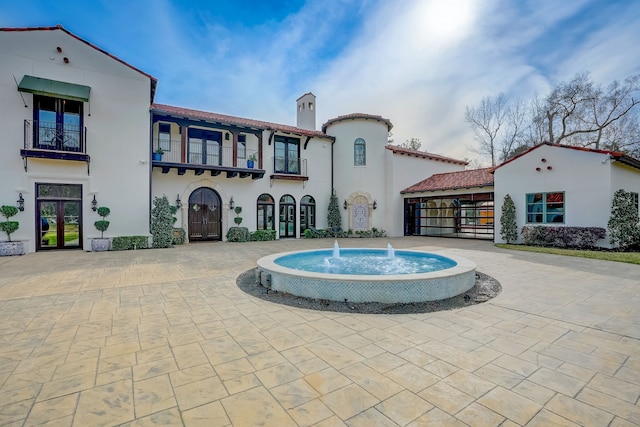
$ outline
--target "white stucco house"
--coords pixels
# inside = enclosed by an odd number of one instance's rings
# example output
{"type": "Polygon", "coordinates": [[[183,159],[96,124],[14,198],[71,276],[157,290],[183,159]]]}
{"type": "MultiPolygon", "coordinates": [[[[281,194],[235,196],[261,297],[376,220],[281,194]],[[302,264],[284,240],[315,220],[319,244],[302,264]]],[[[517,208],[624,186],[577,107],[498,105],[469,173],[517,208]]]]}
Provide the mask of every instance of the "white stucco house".
{"type": "Polygon", "coordinates": [[[184,228],[189,242],[224,240],[229,227],[234,226],[234,207],[242,207],[242,224],[250,230],[275,229],[277,238],[299,238],[308,227],[326,228],[329,199],[333,188],[342,203],[343,228],[356,231],[377,228],[391,235],[403,235],[403,203],[399,190],[427,174],[463,170],[467,162],[387,145],[387,138],[392,125],[388,119],[376,115],[357,113],[330,119],[317,131],[315,95],[307,93],[296,100],[297,122],[295,126],[153,103],[157,80],[60,26],[52,27],[0,28],[0,121],[5,139],[0,148],[0,178],[4,184],[0,189],[0,204],[18,203],[24,210],[15,218],[21,225],[13,240],[24,240],[26,252],[54,249],[90,249],[89,240],[100,235],[92,224],[99,218],[93,209],[101,205],[111,208],[111,224],[104,236],[149,235],[150,213],[153,197],[165,195],[179,208],[176,226],[184,228]]]}
{"type": "MultiPolygon", "coordinates": [[[[640,161],[618,152],[575,147],[548,143],[542,143],[501,164],[494,169],[495,216],[499,218],[504,197],[509,194],[516,207],[516,219],[519,231],[525,225],[596,227],[607,228],[607,223],[610,217],[613,195],[619,188],[636,194],[636,206],[640,187],[640,161]]],[[[608,238],[598,242],[598,246],[609,247],[608,238]]],[[[495,239],[499,244],[504,242],[497,231],[495,239]]]]}
{"type": "Polygon", "coordinates": [[[150,175],[148,142],[150,137],[149,110],[156,87],[156,79],[71,33],[60,26],[55,27],[0,29],[0,125],[3,135],[0,151],[0,204],[19,204],[23,211],[13,218],[21,224],[11,239],[24,241],[25,252],[53,249],[89,248],[89,239],[101,235],[92,224],[99,218],[92,208],[94,198],[97,205],[111,207],[109,236],[148,233],[150,175]]]}
{"type": "Polygon", "coordinates": [[[13,239],[24,241],[26,252],[56,249],[90,249],[90,239],[101,235],[94,227],[98,205],[111,208],[110,225],[105,237],[148,235],[153,198],[165,195],[178,209],[176,226],[185,230],[188,242],[224,240],[236,216],[235,207],[241,207],[242,226],[254,230],[274,230],[278,239],[302,237],[307,228],[326,228],[329,201],[333,190],[339,199],[344,230],[384,230],[388,235],[447,236],[502,240],[496,229],[504,195],[509,194],[516,204],[518,225],[538,224],[606,227],[613,193],[619,189],[640,193],[640,161],[618,153],[542,143],[493,169],[465,170],[467,162],[435,154],[388,145],[391,120],[374,114],[356,113],[335,117],[318,127],[316,123],[317,101],[313,93],[305,93],[291,106],[297,110],[296,126],[154,103],[157,79],[59,26],[51,27],[0,29],[0,125],[4,132],[0,150],[0,204],[17,204],[22,210],[15,219],[21,224],[13,239]]]}

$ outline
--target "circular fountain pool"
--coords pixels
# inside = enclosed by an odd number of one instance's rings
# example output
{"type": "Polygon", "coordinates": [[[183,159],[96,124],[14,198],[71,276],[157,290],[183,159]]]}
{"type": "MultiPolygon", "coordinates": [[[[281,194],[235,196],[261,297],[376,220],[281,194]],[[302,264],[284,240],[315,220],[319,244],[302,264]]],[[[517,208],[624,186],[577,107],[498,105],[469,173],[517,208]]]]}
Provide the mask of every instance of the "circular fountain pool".
{"type": "Polygon", "coordinates": [[[258,279],[262,285],[277,291],[303,297],[334,301],[396,303],[406,303],[430,301],[445,299],[458,295],[472,288],[475,283],[475,263],[460,257],[444,256],[427,252],[403,250],[383,249],[339,249],[336,244],[333,250],[318,250],[278,253],[258,259],[258,279]]]}

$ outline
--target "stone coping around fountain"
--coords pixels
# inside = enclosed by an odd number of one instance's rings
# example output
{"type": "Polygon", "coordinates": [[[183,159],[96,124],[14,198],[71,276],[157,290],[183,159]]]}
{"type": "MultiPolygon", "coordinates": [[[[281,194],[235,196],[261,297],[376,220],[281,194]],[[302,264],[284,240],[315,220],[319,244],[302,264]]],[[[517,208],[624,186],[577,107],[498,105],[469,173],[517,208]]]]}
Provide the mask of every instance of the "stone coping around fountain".
{"type": "MultiPolygon", "coordinates": [[[[456,261],[456,266],[432,272],[412,274],[380,275],[360,275],[321,273],[293,269],[276,264],[274,260],[287,255],[318,252],[318,249],[308,251],[295,251],[272,254],[259,259],[257,263],[259,272],[268,274],[268,277],[260,273],[260,283],[273,290],[307,298],[335,301],[345,301],[357,303],[377,302],[382,303],[411,303],[447,299],[465,292],[474,287],[476,263],[462,257],[436,254],[456,261]]],[[[396,254],[408,253],[432,254],[428,252],[405,250],[397,250],[396,254]]]]}

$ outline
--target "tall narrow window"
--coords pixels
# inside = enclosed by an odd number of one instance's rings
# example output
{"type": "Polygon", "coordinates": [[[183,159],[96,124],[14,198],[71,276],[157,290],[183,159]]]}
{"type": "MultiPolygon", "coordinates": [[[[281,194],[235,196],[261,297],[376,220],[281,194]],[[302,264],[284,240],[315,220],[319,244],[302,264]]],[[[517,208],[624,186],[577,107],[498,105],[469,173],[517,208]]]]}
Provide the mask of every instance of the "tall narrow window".
{"type": "Polygon", "coordinates": [[[78,152],[84,152],[83,141],[83,136],[81,131],[83,115],[83,104],[79,101],[34,95],[34,100],[35,142],[34,147],[36,148],[78,152]]]}
{"type": "Polygon", "coordinates": [[[281,136],[275,136],[275,159],[274,169],[275,173],[290,174],[300,174],[299,139],[281,136]]]}
{"type": "Polygon", "coordinates": [[[260,195],[257,200],[257,219],[256,230],[275,230],[274,221],[274,209],[275,203],[273,197],[270,195],[265,193],[260,195]]]}
{"type": "Polygon", "coordinates": [[[158,134],[158,147],[163,151],[171,151],[171,125],[168,123],[159,123],[158,134]]]}
{"type": "Polygon", "coordinates": [[[279,205],[279,235],[281,238],[288,237],[296,237],[295,223],[296,203],[294,198],[290,195],[285,195],[280,198],[279,205]]]}
{"type": "Polygon", "coordinates": [[[354,141],[354,166],[366,166],[366,144],[365,139],[359,138],[354,141]]]}
{"type": "Polygon", "coordinates": [[[300,236],[304,235],[305,230],[316,226],[316,207],[314,198],[306,194],[301,200],[300,207],[300,236]]]}
{"type": "Polygon", "coordinates": [[[238,135],[237,155],[238,159],[245,159],[246,157],[246,135],[238,135]]]}

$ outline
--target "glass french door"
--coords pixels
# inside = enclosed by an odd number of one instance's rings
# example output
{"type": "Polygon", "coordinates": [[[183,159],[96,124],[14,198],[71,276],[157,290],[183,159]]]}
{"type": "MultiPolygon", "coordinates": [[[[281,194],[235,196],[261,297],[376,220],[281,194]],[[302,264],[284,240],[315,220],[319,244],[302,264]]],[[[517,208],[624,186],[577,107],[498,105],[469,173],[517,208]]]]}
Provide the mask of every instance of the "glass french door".
{"type": "Polygon", "coordinates": [[[280,238],[291,237],[296,237],[296,232],[295,228],[296,224],[295,217],[295,211],[296,209],[295,200],[292,196],[286,195],[280,199],[279,210],[279,232],[280,238]]]}
{"type": "Polygon", "coordinates": [[[39,212],[38,224],[39,234],[38,249],[54,249],[77,248],[81,248],[80,227],[80,221],[81,201],[71,201],[57,200],[55,201],[38,201],[38,214],[39,212]]]}
{"type": "Polygon", "coordinates": [[[189,129],[189,163],[209,165],[222,165],[222,133],[215,131],[206,131],[198,129],[189,129]]]}

